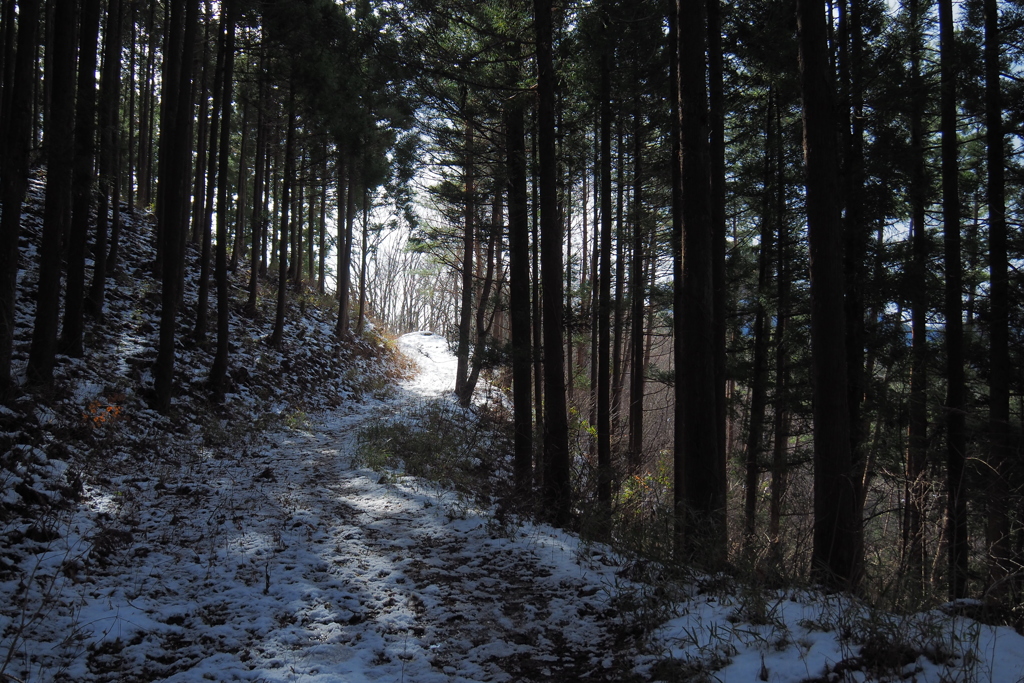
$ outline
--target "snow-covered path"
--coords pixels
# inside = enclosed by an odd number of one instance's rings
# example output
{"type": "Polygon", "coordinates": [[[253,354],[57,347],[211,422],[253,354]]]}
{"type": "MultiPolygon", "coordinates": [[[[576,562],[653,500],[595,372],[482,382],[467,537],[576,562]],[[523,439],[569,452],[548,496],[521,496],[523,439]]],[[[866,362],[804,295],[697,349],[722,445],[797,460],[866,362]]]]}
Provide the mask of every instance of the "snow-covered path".
{"type": "Polygon", "coordinates": [[[103,463],[79,506],[65,509],[20,534],[22,573],[8,572],[0,554],[0,681],[202,681],[402,682],[703,680],[786,683],[829,681],[1024,681],[1024,639],[1009,627],[984,625],[939,609],[906,617],[870,610],[849,598],[802,590],[747,587],[723,577],[696,577],[692,585],[630,583],[606,549],[544,525],[514,524],[430,482],[363,469],[356,458],[360,428],[383,416],[410,416],[426,401],[451,392],[456,365],[442,338],[417,332],[399,340],[420,371],[386,399],[366,399],[268,434],[254,424],[248,437],[208,450],[168,449],[166,459],[103,463]],[[641,623],[647,630],[643,653],[630,636],[641,623]]]}
{"type": "Polygon", "coordinates": [[[324,681],[521,681],[624,680],[630,661],[611,657],[609,590],[616,569],[601,555],[555,529],[529,525],[506,529],[434,487],[411,480],[380,484],[378,473],[353,466],[357,429],[370,418],[402,410],[450,387],[455,363],[439,337],[414,334],[401,343],[422,369],[388,401],[373,400],[315,418],[303,427],[269,435],[267,442],[218,458],[197,458],[184,468],[169,463],[121,481],[117,496],[94,498],[91,508],[70,521],[69,548],[55,548],[41,559],[40,575],[54,574],[60,597],[43,618],[29,623],[8,671],[23,680],[324,681]],[[74,531],[90,528],[87,541],[74,531]]]}

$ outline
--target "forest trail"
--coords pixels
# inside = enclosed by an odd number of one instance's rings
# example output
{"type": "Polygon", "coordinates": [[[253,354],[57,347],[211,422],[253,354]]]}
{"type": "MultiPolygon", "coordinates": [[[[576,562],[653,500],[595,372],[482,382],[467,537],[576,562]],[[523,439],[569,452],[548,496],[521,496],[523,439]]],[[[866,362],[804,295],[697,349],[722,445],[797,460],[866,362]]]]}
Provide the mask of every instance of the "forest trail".
{"type": "Polygon", "coordinates": [[[425,368],[387,400],[373,399],[310,419],[303,427],[276,432],[232,454],[206,457],[126,478],[115,500],[95,499],[91,513],[101,529],[86,542],[70,533],[65,557],[88,556],[76,575],[61,583],[59,606],[25,635],[54,642],[45,661],[25,664],[32,680],[313,681],[520,681],[629,680],[632,658],[613,656],[611,589],[617,568],[597,551],[552,528],[527,524],[510,530],[439,487],[409,477],[382,483],[380,474],[354,464],[359,428],[373,417],[401,412],[446,390],[452,361],[440,337],[422,335],[402,345],[425,368]]]}

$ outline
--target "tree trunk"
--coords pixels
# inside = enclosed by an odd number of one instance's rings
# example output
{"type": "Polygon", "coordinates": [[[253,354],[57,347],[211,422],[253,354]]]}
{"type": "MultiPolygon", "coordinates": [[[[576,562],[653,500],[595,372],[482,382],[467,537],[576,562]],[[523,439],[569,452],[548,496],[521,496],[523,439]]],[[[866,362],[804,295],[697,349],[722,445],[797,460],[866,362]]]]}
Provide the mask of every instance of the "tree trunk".
{"type": "MultiPolygon", "coordinates": [[[[357,180],[356,165],[360,158],[360,154],[353,154],[348,161],[347,186],[343,227],[344,238],[339,240],[340,245],[339,260],[338,287],[339,303],[338,336],[344,340],[351,340],[350,321],[351,260],[355,212],[355,194],[359,186],[357,180]]],[[[342,227],[342,220],[339,216],[339,227],[342,227]]]]}
{"type": "Polygon", "coordinates": [[[240,135],[241,139],[241,146],[239,154],[238,175],[237,183],[238,193],[235,216],[235,232],[229,269],[232,273],[236,272],[239,261],[245,254],[245,218],[248,199],[248,182],[247,178],[248,162],[248,153],[250,133],[250,110],[249,101],[246,97],[243,103],[243,110],[240,135]]]}
{"type": "MultiPolygon", "coordinates": [[[[303,278],[304,249],[303,234],[304,227],[303,216],[305,184],[301,175],[298,179],[296,190],[293,195],[293,216],[294,216],[292,233],[293,239],[293,257],[290,272],[293,279],[293,287],[297,293],[301,293],[303,278]]],[[[306,164],[305,154],[299,158],[299,162],[304,165],[306,164]]]]}
{"type": "Polygon", "coordinates": [[[11,369],[15,324],[14,312],[17,293],[17,277],[19,256],[18,245],[23,201],[28,188],[29,154],[31,139],[32,91],[34,59],[40,12],[40,0],[23,0],[19,5],[17,50],[7,64],[11,71],[10,88],[5,88],[0,128],[0,197],[3,206],[0,216],[0,400],[7,400],[13,392],[11,369]]]}
{"type": "Polygon", "coordinates": [[[274,327],[268,345],[279,349],[283,339],[284,318],[287,305],[289,227],[289,212],[291,180],[294,176],[294,152],[296,123],[295,102],[295,89],[293,83],[289,89],[288,114],[284,167],[284,177],[281,200],[281,219],[278,264],[278,283],[277,302],[274,327]]]}
{"type": "Polygon", "coordinates": [[[176,315],[183,287],[183,270],[184,242],[188,225],[186,198],[192,143],[192,59],[183,57],[192,55],[197,30],[198,0],[173,0],[170,9],[170,31],[163,75],[164,93],[161,117],[161,156],[167,162],[161,165],[160,185],[162,189],[158,210],[158,220],[162,226],[163,276],[158,354],[154,368],[156,407],[164,413],[170,408],[174,376],[176,315]]]}
{"type": "Polygon", "coordinates": [[[716,420],[715,425],[718,442],[718,450],[723,463],[729,455],[726,434],[727,415],[726,400],[726,202],[725,190],[726,172],[725,146],[724,66],[720,0],[707,0],[707,38],[709,100],[709,141],[711,194],[712,266],[714,344],[716,420]]]}
{"type": "Polygon", "coordinates": [[[755,305],[753,367],[752,373],[748,436],[746,446],[744,530],[748,546],[752,543],[756,530],[756,509],[760,475],[760,458],[763,447],[763,434],[767,403],[768,367],[768,314],[765,303],[769,297],[771,257],[773,236],[772,209],[774,201],[772,176],[775,172],[772,154],[775,100],[775,91],[770,87],[766,112],[765,161],[765,178],[760,237],[758,249],[758,279],[755,305]]]}
{"type": "Polygon", "coordinates": [[[773,448],[769,516],[769,536],[774,557],[779,557],[782,502],[786,485],[788,445],[789,441],[788,352],[788,321],[790,313],[790,277],[788,248],[789,236],[786,213],[787,202],[785,176],[786,165],[783,150],[782,119],[781,107],[776,103],[774,114],[774,127],[769,129],[773,138],[770,145],[774,150],[775,170],[772,189],[775,203],[774,217],[777,224],[777,262],[776,269],[777,291],[777,320],[775,330],[775,366],[773,448]]]}
{"type": "Polygon", "coordinates": [[[225,0],[222,6],[222,17],[226,12],[225,25],[225,60],[224,65],[219,159],[217,237],[215,275],[217,295],[217,345],[210,376],[210,385],[214,400],[219,403],[223,401],[226,385],[229,349],[229,308],[227,262],[227,247],[228,239],[227,217],[229,210],[229,202],[227,193],[232,109],[232,85],[234,61],[236,12],[237,0],[225,0]]]}
{"type": "MultiPolygon", "coordinates": [[[[140,90],[140,104],[137,173],[137,203],[142,206],[147,206],[152,202],[151,187],[154,129],[155,90],[156,18],[156,8],[158,4],[155,0],[150,0],[146,23],[146,33],[148,40],[144,46],[145,60],[143,67],[143,86],[140,90]]],[[[162,238],[158,226],[157,243],[158,252],[157,257],[159,263],[162,238]]]]}
{"type": "Polygon", "coordinates": [[[725,561],[727,549],[725,460],[719,451],[717,430],[718,410],[717,404],[713,266],[714,247],[709,178],[711,174],[708,144],[708,114],[704,51],[706,39],[703,2],[699,0],[677,0],[678,65],[681,162],[680,195],[682,253],[674,255],[680,261],[675,287],[676,382],[675,449],[675,500],[680,551],[692,555],[699,552],[711,567],[725,561]]]}
{"type": "Polygon", "coordinates": [[[843,233],[836,199],[839,195],[833,80],[826,45],[825,9],[823,0],[798,0],[798,22],[805,159],[807,179],[807,210],[810,250],[812,370],[814,458],[814,527],[811,570],[814,580],[833,588],[854,589],[861,576],[862,537],[861,522],[858,512],[858,491],[850,447],[842,249],[843,233]]]}
{"type": "MultiPolygon", "coordinates": [[[[203,220],[206,214],[206,191],[208,158],[216,153],[211,154],[208,149],[208,144],[216,144],[210,140],[211,128],[210,117],[215,114],[216,106],[214,101],[212,112],[209,101],[210,59],[211,26],[213,22],[212,0],[205,0],[205,4],[202,59],[201,60],[202,68],[199,80],[200,84],[200,94],[198,98],[196,144],[195,176],[193,194],[191,240],[192,244],[199,244],[203,234],[203,220]]],[[[214,85],[215,97],[217,90],[214,85]]]]}
{"type": "MultiPolygon", "coordinates": [[[[863,84],[863,41],[861,21],[861,0],[850,0],[849,9],[843,11],[842,19],[847,37],[843,42],[843,49],[849,53],[848,62],[843,68],[847,76],[846,90],[848,102],[843,119],[845,168],[843,173],[845,202],[845,247],[844,260],[846,295],[845,299],[847,348],[849,425],[855,482],[860,489],[865,476],[864,432],[865,428],[861,408],[866,391],[865,356],[865,263],[870,228],[864,219],[865,195],[863,84]]],[[[863,491],[857,490],[858,506],[863,498],[863,491]]]]}
{"type": "Polygon", "coordinates": [[[206,343],[209,312],[210,266],[211,265],[214,202],[216,198],[215,193],[219,185],[226,182],[226,170],[219,167],[220,124],[225,103],[223,98],[226,80],[227,32],[222,20],[219,27],[218,46],[213,88],[213,100],[210,112],[206,191],[202,214],[201,251],[194,337],[197,344],[202,346],[206,343]]]}
{"type": "MultiPolygon", "coordinates": [[[[8,106],[7,101],[11,93],[14,79],[15,51],[16,36],[15,31],[16,18],[15,7],[15,0],[4,0],[0,5],[0,112],[4,112],[8,106]]],[[[0,141],[0,152],[3,148],[3,143],[0,141]]],[[[0,119],[4,119],[4,114],[0,114],[0,119]]]]}
{"type": "Polygon", "coordinates": [[[458,333],[458,344],[456,352],[457,362],[455,392],[461,404],[468,405],[469,398],[465,394],[469,369],[470,339],[474,296],[473,291],[473,257],[475,224],[474,217],[475,211],[473,149],[473,123],[467,120],[463,166],[464,174],[464,219],[462,264],[461,271],[461,297],[458,333]]]}
{"type": "Polygon", "coordinates": [[[611,131],[612,114],[611,109],[611,76],[614,60],[614,45],[612,41],[612,33],[610,26],[604,30],[600,67],[600,122],[599,126],[600,182],[599,194],[600,212],[600,271],[596,278],[598,283],[597,332],[597,370],[596,375],[598,490],[598,502],[601,516],[610,517],[612,500],[611,415],[611,262],[612,240],[611,131]]]}
{"type": "Polygon", "coordinates": [[[964,351],[961,292],[962,288],[958,146],[957,135],[957,105],[956,82],[958,67],[956,63],[952,0],[939,0],[940,34],[940,63],[941,79],[940,104],[942,200],[945,276],[945,327],[947,391],[945,414],[947,441],[947,536],[950,566],[949,598],[954,599],[966,597],[968,574],[968,549],[965,476],[967,443],[966,434],[966,390],[964,372],[964,351]]]}
{"type": "Polygon", "coordinates": [[[613,303],[613,334],[611,355],[612,359],[612,396],[611,400],[612,432],[618,434],[620,430],[623,380],[623,362],[622,346],[624,322],[625,262],[624,254],[625,234],[624,226],[625,160],[622,121],[621,117],[616,119],[617,135],[616,144],[617,161],[616,172],[617,190],[616,194],[615,287],[613,303]]]}
{"type": "Polygon", "coordinates": [[[999,11],[997,0],[984,0],[985,30],[984,42],[987,154],[989,233],[990,311],[990,461],[988,469],[991,479],[988,500],[987,536],[990,595],[1005,594],[1008,587],[1002,582],[1012,569],[1009,506],[1010,496],[1010,459],[1013,452],[1010,425],[1010,385],[1009,328],[1010,294],[1008,274],[1007,229],[1005,210],[1005,156],[1002,112],[999,11]]]}
{"type": "MultiPolygon", "coordinates": [[[[488,241],[485,274],[483,278],[479,303],[476,310],[476,336],[470,373],[467,379],[465,389],[460,398],[463,408],[468,406],[483,366],[487,339],[491,332],[495,312],[498,307],[490,307],[491,292],[494,287],[495,273],[495,254],[504,230],[502,221],[503,213],[501,183],[495,182],[495,186],[491,217],[492,221],[490,233],[487,237],[488,241]],[[488,310],[492,311],[489,319],[488,310]]],[[[497,289],[500,296],[500,282],[497,289]]]]}
{"type": "Polygon", "coordinates": [[[525,495],[531,489],[532,449],[532,416],[530,300],[529,226],[527,216],[527,171],[523,106],[519,99],[514,99],[508,106],[506,127],[509,206],[510,289],[509,302],[511,323],[514,438],[514,482],[517,491],[525,495]]]}
{"type": "Polygon", "coordinates": [[[364,187],[363,192],[361,238],[360,265],[358,293],[358,302],[356,332],[356,337],[362,337],[364,331],[366,299],[366,284],[369,241],[369,232],[368,225],[370,192],[364,187]]]}
{"type": "Polygon", "coordinates": [[[911,163],[909,198],[911,209],[911,241],[912,257],[909,266],[911,302],[911,379],[908,411],[909,415],[908,447],[906,469],[906,523],[905,528],[907,561],[908,587],[914,597],[922,597],[925,583],[924,522],[926,499],[927,431],[928,426],[927,403],[927,377],[928,349],[926,324],[928,311],[928,241],[925,222],[927,195],[924,149],[924,106],[928,97],[922,82],[921,57],[923,46],[921,7],[918,0],[909,0],[911,69],[910,95],[911,163]]]}
{"type": "Polygon", "coordinates": [[[629,430],[629,445],[628,458],[629,474],[635,474],[640,471],[643,459],[644,427],[644,403],[646,364],[644,349],[644,313],[646,301],[645,277],[643,272],[645,256],[644,241],[646,236],[644,226],[645,214],[643,206],[643,166],[644,140],[639,95],[634,101],[634,154],[633,228],[630,267],[630,296],[631,316],[630,351],[632,359],[630,379],[629,430]]]}
{"type": "MultiPolygon", "coordinates": [[[[134,212],[136,159],[135,152],[139,125],[136,120],[138,81],[138,74],[137,17],[138,8],[136,3],[127,3],[130,11],[129,20],[131,28],[129,42],[128,108],[127,117],[127,155],[125,160],[126,192],[126,201],[129,212],[134,212]]],[[[114,258],[116,253],[115,248],[117,244],[115,238],[118,228],[115,224],[114,233],[111,237],[111,254],[108,260],[108,269],[114,269],[116,262],[114,258]]]]}
{"type": "Polygon", "coordinates": [[[351,155],[348,149],[344,148],[339,149],[338,174],[338,217],[336,222],[337,228],[337,256],[338,262],[336,280],[336,292],[338,299],[339,312],[336,333],[337,339],[346,340],[348,335],[348,290],[344,283],[347,266],[346,256],[349,240],[346,236],[349,200],[348,196],[351,191],[350,177],[353,172],[351,155]]]}
{"type": "Polygon", "coordinates": [[[319,260],[318,267],[318,291],[321,296],[325,295],[326,265],[326,218],[328,182],[327,151],[325,148],[322,175],[322,193],[320,199],[319,234],[318,242],[319,250],[318,256],[319,260]]]}
{"type": "Polygon", "coordinates": [[[265,243],[266,225],[263,213],[264,197],[267,185],[265,170],[266,168],[265,159],[268,155],[267,148],[267,123],[265,119],[265,110],[267,106],[266,83],[263,67],[263,58],[261,50],[259,85],[259,101],[257,106],[256,141],[254,164],[253,196],[251,228],[252,246],[248,287],[248,297],[244,309],[246,315],[252,317],[256,316],[256,308],[261,264],[265,257],[265,243]]]}
{"type": "Polygon", "coordinates": [[[105,295],[105,285],[107,273],[108,210],[112,208],[114,225],[119,222],[119,185],[116,181],[119,168],[120,144],[119,108],[121,81],[121,59],[123,8],[122,0],[110,0],[108,4],[103,67],[100,86],[99,119],[100,130],[99,193],[95,244],[93,249],[94,261],[93,278],[86,305],[89,314],[101,316],[105,295]]]}
{"type": "Polygon", "coordinates": [[[562,228],[557,209],[557,163],[555,145],[553,38],[551,0],[534,0],[538,79],[538,131],[540,172],[540,220],[543,298],[544,384],[544,453],[545,469],[543,498],[548,518],[558,527],[568,525],[572,505],[564,367],[563,336],[564,321],[563,294],[562,228]]]}
{"type": "MultiPolygon", "coordinates": [[[[27,371],[29,382],[36,385],[49,385],[52,381],[57,341],[61,276],[61,241],[69,225],[71,208],[75,110],[73,97],[56,98],[51,107],[46,122],[47,177],[42,237],[39,249],[39,271],[34,328],[27,371]]],[[[75,92],[75,32],[77,3],[66,0],[53,0],[56,9],[53,41],[46,53],[51,54],[46,76],[47,84],[62,93],[75,92]]]]}
{"type": "Polygon", "coordinates": [[[316,264],[313,260],[313,245],[315,242],[314,238],[316,235],[316,192],[317,188],[315,175],[312,171],[312,158],[309,162],[310,169],[309,173],[310,177],[309,182],[309,205],[307,208],[309,219],[309,233],[306,240],[306,261],[310,287],[316,277],[316,264]]]}
{"type": "MultiPolygon", "coordinates": [[[[540,255],[539,182],[538,174],[539,169],[537,135],[536,127],[531,127],[532,170],[531,201],[532,252],[533,338],[534,395],[536,427],[537,432],[542,438],[545,433],[544,418],[544,373],[543,316],[540,255]]],[[[544,453],[543,447],[538,447],[535,454],[534,471],[535,486],[542,487],[545,476],[544,453]]]]}

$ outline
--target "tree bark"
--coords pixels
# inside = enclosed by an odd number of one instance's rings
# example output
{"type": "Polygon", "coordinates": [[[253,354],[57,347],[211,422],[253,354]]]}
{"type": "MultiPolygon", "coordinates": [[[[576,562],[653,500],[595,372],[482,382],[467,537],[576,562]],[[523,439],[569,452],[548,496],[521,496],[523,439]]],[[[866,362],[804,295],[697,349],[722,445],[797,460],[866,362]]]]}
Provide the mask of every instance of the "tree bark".
{"type": "Polygon", "coordinates": [[[772,191],[774,195],[774,219],[777,224],[776,274],[777,290],[777,320],[775,330],[775,363],[773,447],[769,511],[769,537],[771,541],[773,555],[779,558],[782,502],[786,487],[789,433],[789,398],[788,393],[789,361],[788,324],[790,313],[790,277],[788,244],[790,240],[786,214],[787,200],[785,177],[786,164],[783,152],[782,115],[781,108],[776,101],[774,113],[774,125],[770,130],[772,140],[770,145],[774,151],[775,172],[772,181],[772,191]]]}
{"type": "Polygon", "coordinates": [[[716,566],[725,561],[727,547],[725,462],[718,448],[718,429],[708,427],[717,425],[718,415],[717,400],[714,301],[714,242],[711,209],[710,162],[708,143],[708,101],[704,55],[706,40],[704,6],[702,0],[677,0],[679,126],[681,173],[680,177],[681,253],[673,256],[678,259],[675,301],[676,368],[675,461],[675,499],[679,553],[689,555],[700,553],[707,565],[716,566]]]}
{"type": "Polygon", "coordinates": [[[107,270],[108,210],[112,211],[112,221],[115,226],[119,223],[120,194],[119,190],[120,142],[119,109],[121,82],[121,59],[123,12],[122,0],[110,0],[108,4],[103,66],[100,86],[99,119],[100,130],[99,195],[94,253],[94,267],[93,278],[86,304],[87,311],[92,315],[101,316],[104,301],[107,270]]]}
{"type": "Polygon", "coordinates": [[[1012,453],[1010,422],[1010,387],[1009,326],[1010,298],[1005,199],[1005,155],[1002,110],[999,11],[997,0],[984,0],[985,115],[987,132],[987,196],[989,219],[990,324],[990,365],[989,369],[990,411],[990,478],[987,535],[990,595],[1006,594],[1007,587],[1002,580],[1012,571],[1009,505],[1010,497],[1010,460],[1012,453]]]}
{"type": "Polygon", "coordinates": [[[17,49],[6,64],[11,70],[10,88],[5,88],[0,128],[0,199],[3,208],[0,217],[0,400],[7,400],[14,391],[11,369],[15,324],[14,312],[17,293],[17,277],[19,256],[18,245],[23,202],[28,186],[29,156],[31,128],[33,71],[40,12],[40,0],[24,0],[19,3],[17,49]]]}
{"type": "Polygon", "coordinates": [[[161,165],[161,200],[158,207],[158,220],[162,227],[163,276],[158,354],[154,368],[156,407],[164,413],[170,408],[173,388],[176,316],[183,286],[183,270],[184,242],[188,226],[186,198],[192,143],[192,61],[198,13],[198,0],[173,0],[170,9],[170,32],[163,76],[164,92],[161,120],[161,156],[167,162],[161,165]]]}
{"type": "Polygon", "coordinates": [[[258,297],[259,279],[262,263],[265,258],[265,244],[266,224],[263,212],[264,201],[267,185],[265,170],[266,166],[265,159],[268,155],[267,148],[267,123],[265,119],[265,112],[267,105],[267,88],[264,68],[264,57],[261,49],[259,81],[259,101],[257,105],[256,142],[254,165],[253,194],[251,229],[252,244],[247,301],[243,310],[247,316],[254,317],[257,311],[256,306],[258,297]]]}
{"type": "Polygon", "coordinates": [[[945,415],[947,442],[947,537],[949,557],[949,595],[951,599],[966,597],[968,574],[968,546],[965,480],[967,440],[966,435],[966,390],[964,372],[964,349],[962,315],[962,284],[958,146],[956,108],[957,104],[956,83],[958,67],[955,58],[954,20],[951,0],[939,0],[940,36],[940,69],[941,73],[940,106],[942,201],[945,280],[944,302],[947,388],[945,415]]]}
{"type": "MultiPolygon", "coordinates": [[[[49,385],[52,381],[57,346],[62,240],[70,221],[74,148],[74,125],[75,113],[73,97],[60,97],[52,103],[46,120],[47,177],[42,236],[39,251],[39,282],[37,290],[35,319],[27,373],[30,384],[49,385]]],[[[77,3],[66,0],[53,0],[56,11],[53,40],[47,53],[51,55],[46,76],[47,84],[61,93],[75,92],[75,32],[77,3]]]]}
{"type": "Polygon", "coordinates": [[[202,66],[199,79],[200,87],[196,117],[197,124],[196,143],[197,150],[195,164],[195,176],[193,194],[191,235],[190,239],[193,244],[199,244],[203,234],[202,229],[206,206],[207,165],[210,154],[208,147],[210,140],[211,117],[215,110],[211,111],[210,102],[210,34],[213,21],[212,0],[205,0],[205,9],[203,25],[202,53],[201,62],[202,66]]]}
{"type": "Polygon", "coordinates": [[[634,103],[634,142],[633,159],[634,163],[633,226],[630,265],[630,306],[631,310],[630,353],[632,360],[630,377],[629,430],[629,448],[628,455],[629,475],[640,471],[643,459],[645,378],[647,366],[644,350],[644,314],[646,303],[646,292],[644,270],[645,253],[644,246],[645,238],[643,198],[643,168],[644,140],[639,95],[634,103]]]}
{"type": "MultiPolygon", "coordinates": [[[[206,168],[207,176],[205,192],[205,198],[202,203],[200,272],[199,276],[196,311],[196,321],[193,335],[196,343],[203,347],[206,343],[209,313],[210,264],[213,247],[213,215],[217,189],[220,184],[226,182],[226,173],[222,173],[219,161],[220,124],[225,103],[223,98],[226,79],[227,37],[225,22],[221,21],[219,27],[218,46],[214,78],[212,106],[210,110],[207,161],[206,168]]],[[[193,238],[197,234],[194,229],[193,238]]]]}
{"type": "MultiPolygon", "coordinates": [[[[539,194],[539,171],[537,135],[536,126],[531,128],[531,138],[532,162],[531,205],[533,296],[533,346],[534,394],[536,430],[541,437],[545,434],[544,417],[544,359],[542,290],[541,285],[539,194]]],[[[534,455],[534,479],[536,486],[541,487],[545,478],[544,451],[542,447],[538,447],[534,455]]]]}
{"type": "Polygon", "coordinates": [[[532,348],[530,322],[530,265],[527,190],[527,171],[523,106],[517,98],[508,105],[506,124],[509,213],[510,286],[509,299],[512,345],[513,414],[514,424],[514,481],[517,492],[524,494],[530,491],[532,480],[532,452],[533,448],[531,366],[532,348]]]}
{"type": "Polygon", "coordinates": [[[612,114],[611,109],[611,75],[614,59],[614,50],[610,20],[606,17],[606,27],[604,31],[600,67],[600,107],[599,140],[600,186],[599,190],[600,220],[599,273],[596,278],[598,285],[597,328],[597,370],[596,375],[598,491],[598,502],[602,516],[610,517],[612,500],[611,411],[611,262],[612,240],[611,131],[612,114]]]}
{"type": "Polygon", "coordinates": [[[326,254],[327,250],[326,243],[326,217],[327,205],[328,177],[327,156],[328,152],[325,147],[322,174],[322,191],[320,199],[319,234],[318,244],[319,248],[318,259],[319,257],[318,270],[318,292],[322,296],[326,293],[326,254]]]}
{"type": "Polygon", "coordinates": [[[464,180],[464,226],[462,238],[461,293],[460,314],[458,332],[458,345],[456,351],[457,363],[455,389],[456,396],[463,405],[468,405],[469,399],[466,395],[466,386],[469,370],[470,341],[474,295],[473,290],[473,260],[475,221],[475,200],[473,152],[473,121],[467,121],[466,126],[464,158],[463,164],[464,180]]]}
{"type": "Polygon", "coordinates": [[[96,75],[100,4],[99,0],[85,0],[81,5],[78,75],[76,102],[74,152],[72,190],[72,212],[67,253],[67,284],[62,331],[59,346],[61,352],[72,357],[80,357],[85,353],[83,344],[85,299],[85,253],[87,248],[93,201],[94,174],[93,170],[96,147],[96,75]]]}
{"type": "Polygon", "coordinates": [[[568,525],[572,504],[564,364],[563,331],[564,327],[563,288],[562,227],[557,210],[557,162],[555,144],[553,39],[552,0],[534,0],[538,79],[538,134],[540,167],[541,275],[543,289],[544,397],[544,450],[545,474],[542,492],[546,513],[552,523],[560,527],[568,525]]]}
{"type": "Polygon", "coordinates": [[[924,520],[925,512],[928,416],[927,412],[928,362],[927,322],[928,306],[927,278],[928,274],[928,241],[925,222],[927,194],[924,149],[924,108],[927,98],[921,71],[921,52],[923,48],[922,16],[919,0],[909,0],[911,78],[910,85],[911,170],[909,192],[911,211],[911,261],[909,268],[911,303],[911,378],[908,410],[909,414],[908,444],[906,468],[906,518],[905,531],[907,560],[908,588],[916,598],[922,596],[925,585],[924,520]]]}
{"type": "Polygon", "coordinates": [[[337,259],[336,292],[338,299],[339,312],[336,330],[337,339],[344,340],[348,338],[348,288],[345,283],[347,267],[346,255],[349,249],[350,231],[347,230],[351,188],[350,176],[353,172],[353,163],[350,152],[347,148],[342,147],[339,152],[338,171],[338,217],[336,222],[337,228],[337,259]]]}
{"type": "Polygon", "coordinates": [[[769,88],[766,117],[764,194],[758,255],[758,278],[755,304],[753,365],[751,381],[748,435],[746,446],[744,520],[744,531],[748,546],[752,543],[756,530],[756,509],[761,467],[760,463],[763,446],[763,435],[767,404],[768,372],[768,313],[765,306],[769,295],[772,243],[773,239],[772,208],[774,201],[772,176],[775,172],[772,155],[775,96],[775,89],[769,88]]]}
{"type": "Polygon", "coordinates": [[[707,29],[710,179],[711,190],[712,267],[714,342],[716,420],[715,424],[720,458],[724,461],[728,456],[726,390],[726,306],[727,298],[726,273],[726,192],[724,66],[720,0],[707,0],[707,29]]]}
{"type": "Polygon", "coordinates": [[[367,270],[369,246],[369,227],[370,193],[368,189],[364,187],[363,192],[361,234],[360,267],[359,274],[357,320],[355,332],[357,337],[362,337],[366,318],[366,304],[367,270]]]}
{"type": "Polygon", "coordinates": [[[813,579],[832,588],[855,589],[861,576],[862,535],[858,504],[858,491],[850,445],[842,251],[843,237],[837,200],[839,193],[833,80],[827,50],[824,0],[798,0],[798,22],[805,159],[807,179],[807,207],[810,250],[812,371],[814,456],[814,526],[811,570],[813,579]]]}
{"type": "MultiPolygon", "coordinates": [[[[491,293],[495,285],[495,255],[503,230],[503,205],[501,189],[501,183],[495,182],[495,195],[492,202],[492,220],[490,232],[487,236],[488,241],[485,271],[481,288],[480,300],[476,310],[476,332],[471,367],[464,391],[460,397],[464,408],[468,406],[484,364],[487,339],[491,332],[496,307],[490,307],[491,293]],[[488,319],[488,309],[492,313],[488,319]]],[[[498,287],[500,295],[500,282],[498,287]]]]}
{"type": "Polygon", "coordinates": [[[287,305],[289,225],[289,212],[291,181],[294,176],[294,152],[296,123],[295,102],[295,89],[293,84],[289,87],[288,114],[284,167],[284,176],[281,200],[281,219],[278,262],[278,288],[274,327],[268,345],[279,349],[283,339],[284,318],[287,305]]]}
{"type": "Polygon", "coordinates": [[[344,218],[339,217],[339,229],[343,229],[344,238],[340,240],[338,286],[339,303],[338,334],[339,338],[343,340],[351,340],[350,319],[351,264],[355,211],[355,194],[359,187],[356,170],[356,166],[360,159],[360,154],[354,152],[347,161],[348,167],[348,173],[346,179],[347,185],[344,218]]]}
{"type": "Polygon", "coordinates": [[[245,219],[248,200],[248,182],[247,173],[249,165],[248,159],[249,153],[250,125],[250,104],[247,98],[243,102],[243,109],[240,134],[241,140],[241,147],[239,153],[238,176],[237,180],[238,196],[235,213],[235,227],[229,271],[233,273],[237,270],[240,259],[244,257],[246,251],[245,234],[245,219]]]}
{"type": "Polygon", "coordinates": [[[227,217],[229,210],[229,202],[227,193],[232,109],[232,90],[235,42],[235,29],[237,0],[225,0],[221,10],[225,15],[225,54],[223,84],[219,159],[218,166],[218,196],[217,237],[215,275],[217,295],[217,346],[210,374],[210,385],[215,402],[222,402],[226,391],[229,348],[229,312],[227,257],[228,236],[227,217]]]}

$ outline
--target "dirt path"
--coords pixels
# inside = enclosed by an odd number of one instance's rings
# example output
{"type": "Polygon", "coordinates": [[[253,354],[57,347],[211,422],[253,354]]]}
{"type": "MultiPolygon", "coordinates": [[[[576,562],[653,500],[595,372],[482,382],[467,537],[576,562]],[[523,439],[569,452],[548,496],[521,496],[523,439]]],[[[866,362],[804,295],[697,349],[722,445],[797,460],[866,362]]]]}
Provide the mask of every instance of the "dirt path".
{"type": "Polygon", "coordinates": [[[430,483],[406,478],[382,484],[380,474],[354,465],[359,425],[386,412],[400,412],[437,391],[437,382],[421,375],[387,401],[372,401],[312,419],[304,427],[270,434],[242,447],[197,455],[188,463],[163,463],[119,480],[117,496],[98,496],[68,524],[91,530],[68,534],[68,548],[54,549],[40,567],[60,581],[48,612],[23,630],[24,652],[48,652],[7,669],[28,674],[23,680],[151,681],[243,680],[252,681],[629,681],[630,652],[613,653],[616,621],[610,601],[618,569],[599,552],[554,529],[526,524],[511,529],[430,483]]]}

